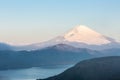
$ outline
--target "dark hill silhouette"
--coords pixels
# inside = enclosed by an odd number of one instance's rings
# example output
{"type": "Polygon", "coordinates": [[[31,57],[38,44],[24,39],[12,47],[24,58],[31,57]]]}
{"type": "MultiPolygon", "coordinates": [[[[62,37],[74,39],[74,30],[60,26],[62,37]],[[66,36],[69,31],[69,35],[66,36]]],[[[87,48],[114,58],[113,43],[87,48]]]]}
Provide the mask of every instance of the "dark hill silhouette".
{"type": "Polygon", "coordinates": [[[120,80],[120,57],[116,56],[112,57],[106,57],[98,58],[87,60],[82,61],[73,67],[56,76],[45,79],[36,79],[39,80],[120,80]]]}

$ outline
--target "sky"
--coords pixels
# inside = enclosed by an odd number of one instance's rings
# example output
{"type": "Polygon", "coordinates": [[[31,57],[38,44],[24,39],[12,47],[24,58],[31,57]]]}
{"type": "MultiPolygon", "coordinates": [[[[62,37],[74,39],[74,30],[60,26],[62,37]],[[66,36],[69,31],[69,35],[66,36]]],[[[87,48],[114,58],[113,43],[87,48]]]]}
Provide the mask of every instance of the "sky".
{"type": "Polygon", "coordinates": [[[37,43],[45,41],[53,38],[64,33],[77,25],[85,25],[100,33],[110,37],[114,38],[120,42],[120,0],[0,0],[0,42],[3,42],[16,45],[21,45],[26,44],[37,43]]]}

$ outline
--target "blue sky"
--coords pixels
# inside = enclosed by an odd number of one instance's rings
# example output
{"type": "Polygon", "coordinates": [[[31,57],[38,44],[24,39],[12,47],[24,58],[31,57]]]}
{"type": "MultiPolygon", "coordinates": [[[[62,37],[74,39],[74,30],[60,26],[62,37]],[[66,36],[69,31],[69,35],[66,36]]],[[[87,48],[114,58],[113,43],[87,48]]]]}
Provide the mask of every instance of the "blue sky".
{"type": "Polygon", "coordinates": [[[47,40],[52,38],[58,35],[62,34],[75,26],[79,24],[86,25],[95,30],[101,33],[114,38],[120,41],[120,0],[0,0],[0,42],[5,42],[13,44],[26,44],[39,42],[47,40]]]}

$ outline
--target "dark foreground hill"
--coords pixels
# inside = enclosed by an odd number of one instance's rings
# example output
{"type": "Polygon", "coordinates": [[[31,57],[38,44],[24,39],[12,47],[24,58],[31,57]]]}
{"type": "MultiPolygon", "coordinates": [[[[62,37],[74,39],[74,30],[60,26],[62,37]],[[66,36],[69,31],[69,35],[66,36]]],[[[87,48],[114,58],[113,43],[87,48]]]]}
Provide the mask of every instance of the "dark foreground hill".
{"type": "Polygon", "coordinates": [[[56,76],[45,79],[37,79],[40,80],[120,80],[120,57],[102,57],[104,58],[99,58],[88,60],[83,61],[79,63],[73,67],[56,76]]]}

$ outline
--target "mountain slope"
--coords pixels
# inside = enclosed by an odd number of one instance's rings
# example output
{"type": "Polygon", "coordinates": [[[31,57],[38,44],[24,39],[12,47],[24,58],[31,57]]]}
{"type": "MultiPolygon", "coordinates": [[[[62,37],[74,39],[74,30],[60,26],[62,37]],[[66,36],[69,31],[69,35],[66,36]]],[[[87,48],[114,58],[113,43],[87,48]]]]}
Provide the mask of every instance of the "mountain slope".
{"type": "Polygon", "coordinates": [[[0,50],[12,50],[12,46],[9,45],[4,43],[0,43],[0,50]]]}
{"type": "Polygon", "coordinates": [[[117,42],[113,39],[109,37],[103,35],[91,29],[86,26],[82,25],[79,25],[68,32],[55,38],[51,40],[40,43],[33,44],[25,46],[17,47],[16,46],[16,50],[34,50],[41,49],[52,46],[59,44],[66,44],[79,48],[86,48],[94,50],[100,50],[113,48],[117,48],[119,47],[120,49],[120,43],[117,42]]]}
{"type": "Polygon", "coordinates": [[[73,67],[56,76],[45,79],[37,79],[40,80],[120,80],[120,57],[102,57],[104,58],[99,58],[88,60],[83,61],[79,63],[73,67]]]}

